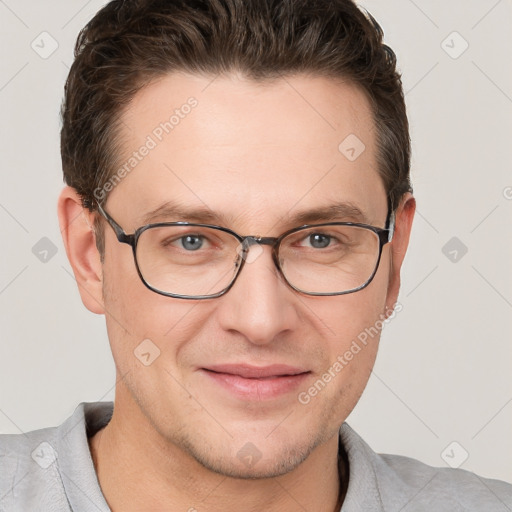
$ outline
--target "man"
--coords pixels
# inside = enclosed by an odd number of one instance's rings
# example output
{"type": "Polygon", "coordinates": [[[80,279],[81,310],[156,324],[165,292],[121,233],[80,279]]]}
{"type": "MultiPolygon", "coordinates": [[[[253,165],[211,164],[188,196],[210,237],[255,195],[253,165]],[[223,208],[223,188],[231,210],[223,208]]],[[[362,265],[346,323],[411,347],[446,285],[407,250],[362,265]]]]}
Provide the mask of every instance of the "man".
{"type": "Polygon", "coordinates": [[[345,422],[363,392],[376,358],[380,328],[397,304],[401,269],[416,207],[409,179],[410,144],[402,88],[392,51],[382,43],[381,28],[348,0],[273,1],[219,0],[188,1],[110,1],[80,33],[63,103],[62,156],[66,184],[59,199],[58,212],[66,250],[86,308],[104,316],[118,376],[114,403],[82,403],[61,427],[1,437],[0,510],[243,511],[512,510],[512,486],[461,470],[436,469],[409,458],[376,454],[345,422]]]}

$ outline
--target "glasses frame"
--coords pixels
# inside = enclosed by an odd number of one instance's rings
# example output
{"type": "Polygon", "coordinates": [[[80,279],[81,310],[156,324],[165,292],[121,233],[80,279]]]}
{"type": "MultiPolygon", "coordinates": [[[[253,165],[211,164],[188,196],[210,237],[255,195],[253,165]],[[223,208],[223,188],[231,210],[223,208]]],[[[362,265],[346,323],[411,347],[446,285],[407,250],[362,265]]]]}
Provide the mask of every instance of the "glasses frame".
{"type": "Polygon", "coordinates": [[[131,234],[127,234],[123,229],[100,204],[96,202],[98,211],[105,219],[114,231],[118,241],[131,246],[135,265],[138,275],[145,286],[152,291],[161,295],[176,298],[196,300],[216,298],[221,296],[228,292],[234,284],[246,262],[246,256],[251,246],[256,244],[272,246],[272,257],[277,269],[287,285],[295,291],[309,296],[335,296],[353,293],[365,288],[371,283],[379,267],[383,246],[392,241],[395,224],[395,213],[389,208],[384,229],[363,223],[347,222],[332,222],[316,224],[306,224],[286,231],[278,237],[242,236],[228,228],[211,224],[193,223],[184,221],[172,222],[162,222],[149,224],[139,227],[131,234]],[[139,267],[136,253],[138,241],[142,233],[149,229],[166,226],[185,226],[213,228],[229,234],[236,238],[240,243],[242,247],[241,261],[229,285],[219,292],[209,295],[182,295],[165,292],[154,287],[146,281],[139,267]],[[374,270],[368,279],[363,284],[356,288],[340,292],[307,292],[300,289],[291,284],[284,274],[279,263],[279,250],[282,240],[290,234],[311,228],[334,225],[353,226],[373,231],[379,238],[379,251],[374,270]]]}

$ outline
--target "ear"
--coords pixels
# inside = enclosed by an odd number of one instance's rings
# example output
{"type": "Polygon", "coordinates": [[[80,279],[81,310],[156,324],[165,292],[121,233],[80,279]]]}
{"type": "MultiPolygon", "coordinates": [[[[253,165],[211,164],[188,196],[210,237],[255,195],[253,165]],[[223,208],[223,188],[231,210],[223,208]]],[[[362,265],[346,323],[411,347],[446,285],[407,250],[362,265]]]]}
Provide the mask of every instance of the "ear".
{"type": "Polygon", "coordinates": [[[73,270],[82,301],[87,309],[94,313],[104,314],[103,292],[102,294],[103,277],[102,266],[99,253],[96,247],[96,240],[93,225],[95,214],[82,206],[81,198],[74,188],[67,186],[62,191],[58,200],[58,215],[60,228],[67,256],[73,270]]]}
{"type": "Polygon", "coordinates": [[[406,193],[402,198],[396,212],[395,219],[395,228],[393,238],[390,244],[390,273],[386,303],[386,310],[392,311],[398,297],[401,282],[400,275],[401,268],[408,246],[414,215],[416,208],[416,202],[411,193],[406,193]]]}

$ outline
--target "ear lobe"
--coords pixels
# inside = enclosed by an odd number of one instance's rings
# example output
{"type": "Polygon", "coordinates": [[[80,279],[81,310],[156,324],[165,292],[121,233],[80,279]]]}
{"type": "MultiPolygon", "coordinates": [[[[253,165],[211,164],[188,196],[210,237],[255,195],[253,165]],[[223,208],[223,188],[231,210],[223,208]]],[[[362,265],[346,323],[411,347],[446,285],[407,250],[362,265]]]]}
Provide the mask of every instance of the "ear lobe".
{"type": "Polygon", "coordinates": [[[410,237],[411,230],[416,207],[416,201],[411,193],[406,193],[403,197],[397,209],[395,219],[395,228],[392,240],[390,244],[390,270],[388,292],[386,302],[386,307],[390,310],[393,308],[398,296],[400,287],[400,272],[407,249],[410,237]]]}
{"type": "Polygon", "coordinates": [[[80,196],[72,187],[67,186],[62,191],[58,200],[58,215],[60,228],[67,256],[72,268],[79,290],[82,301],[87,309],[94,313],[104,314],[103,291],[102,293],[103,279],[102,266],[99,253],[96,247],[96,239],[93,229],[94,213],[83,207],[80,196]]]}

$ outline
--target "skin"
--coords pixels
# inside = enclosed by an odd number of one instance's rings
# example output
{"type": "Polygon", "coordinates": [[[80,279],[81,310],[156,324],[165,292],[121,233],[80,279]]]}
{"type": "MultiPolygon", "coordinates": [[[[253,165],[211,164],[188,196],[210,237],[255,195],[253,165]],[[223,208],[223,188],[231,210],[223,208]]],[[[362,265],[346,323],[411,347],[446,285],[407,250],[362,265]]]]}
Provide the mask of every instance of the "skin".
{"type": "MultiPolygon", "coordinates": [[[[66,250],[86,308],[104,316],[118,375],[112,421],[89,441],[101,488],[112,510],[222,511],[235,509],[243,499],[243,510],[258,511],[333,510],[339,510],[338,430],[356,404],[367,383],[377,353],[378,337],[373,338],[308,404],[301,404],[296,396],[316,382],[359,335],[396,304],[400,283],[400,269],[405,255],[415,209],[415,199],[405,194],[397,211],[394,241],[384,246],[380,265],[372,284],[357,293],[319,298],[298,293],[285,284],[271,258],[271,249],[267,245],[252,262],[246,264],[230,292],[216,299],[186,300],[162,296],[147,289],[137,275],[130,246],[118,242],[112,229],[105,224],[105,260],[102,266],[91,228],[95,214],[83,209],[75,190],[66,186],[59,197],[58,212],[66,250]],[[279,363],[302,367],[310,372],[298,389],[269,400],[243,400],[210,381],[199,369],[209,364],[243,363],[259,366],[279,363]],[[133,353],[143,339],[149,339],[160,349],[160,356],[145,367],[133,353]],[[236,455],[248,441],[257,448],[262,458],[250,467],[236,455]]],[[[376,166],[375,130],[367,98],[351,84],[324,78],[298,75],[260,85],[233,74],[216,78],[174,73],[150,84],[136,95],[123,115],[123,156],[127,157],[143,143],[156,126],[193,95],[199,103],[111,192],[104,207],[128,234],[140,226],[143,215],[170,199],[225,215],[224,225],[243,235],[277,236],[294,226],[289,218],[297,212],[348,200],[365,212],[369,224],[384,228],[387,211],[386,194],[376,166]],[[349,161],[337,148],[351,132],[364,142],[366,149],[355,161],[349,161]]]]}

